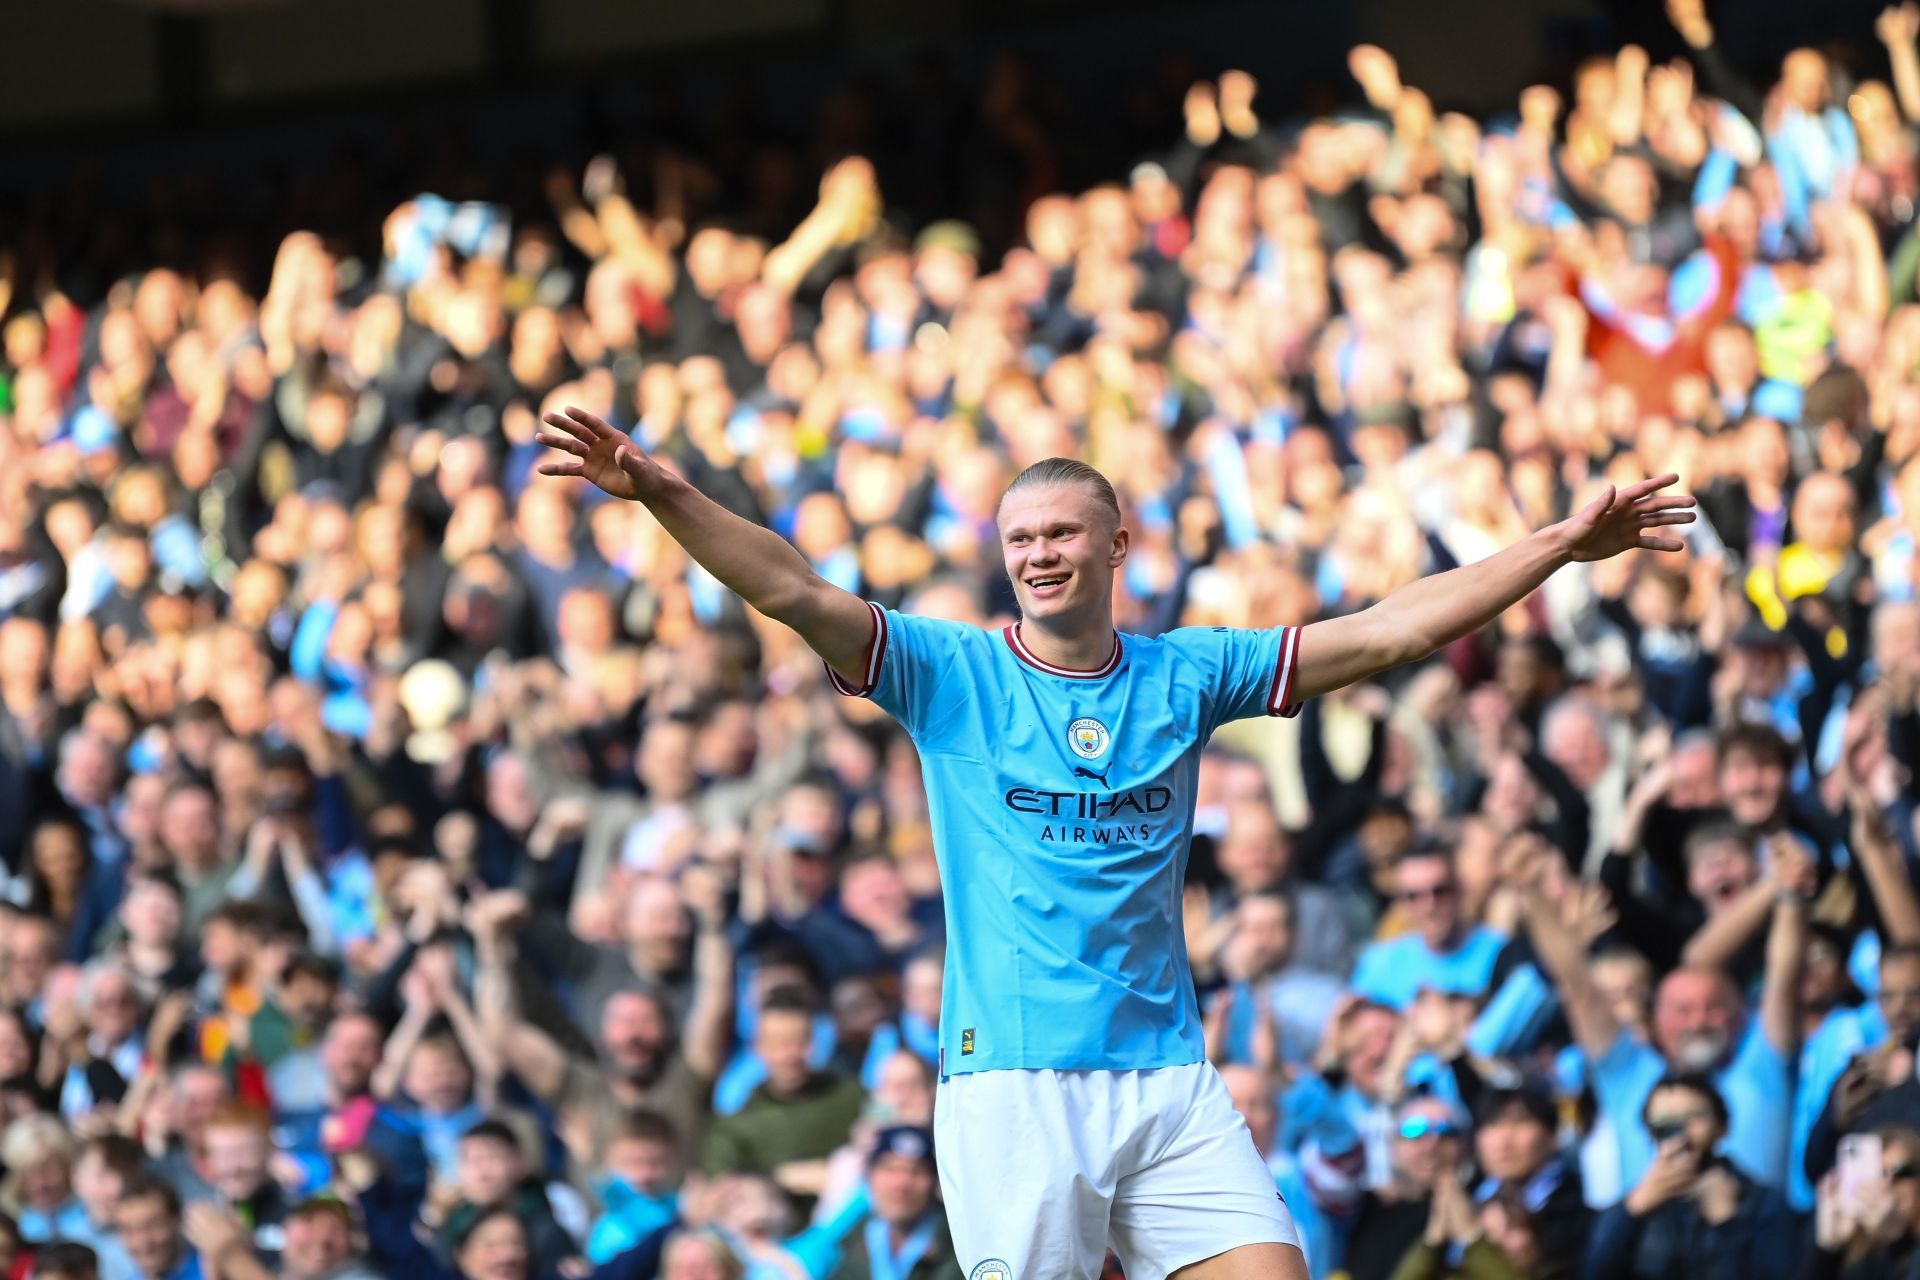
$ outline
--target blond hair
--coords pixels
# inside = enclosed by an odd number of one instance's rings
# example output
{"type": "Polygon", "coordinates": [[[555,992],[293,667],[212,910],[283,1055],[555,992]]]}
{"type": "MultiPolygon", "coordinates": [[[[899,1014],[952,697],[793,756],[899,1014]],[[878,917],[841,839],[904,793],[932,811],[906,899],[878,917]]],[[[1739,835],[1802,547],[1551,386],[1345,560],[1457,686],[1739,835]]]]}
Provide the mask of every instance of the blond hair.
{"type": "Polygon", "coordinates": [[[1120,522],[1121,514],[1118,499],[1112,484],[1101,472],[1086,463],[1062,457],[1050,457],[1034,463],[1019,473],[1004,492],[1002,501],[1020,491],[1033,488],[1083,486],[1090,489],[1096,502],[1110,513],[1116,525],[1120,522]]]}
{"type": "Polygon", "coordinates": [[[20,1205],[20,1180],[25,1170],[49,1160],[60,1160],[70,1173],[78,1152],[75,1138],[60,1120],[50,1114],[34,1113],[20,1117],[7,1126],[0,1140],[0,1162],[4,1162],[8,1172],[0,1184],[0,1203],[16,1211],[20,1205]]]}

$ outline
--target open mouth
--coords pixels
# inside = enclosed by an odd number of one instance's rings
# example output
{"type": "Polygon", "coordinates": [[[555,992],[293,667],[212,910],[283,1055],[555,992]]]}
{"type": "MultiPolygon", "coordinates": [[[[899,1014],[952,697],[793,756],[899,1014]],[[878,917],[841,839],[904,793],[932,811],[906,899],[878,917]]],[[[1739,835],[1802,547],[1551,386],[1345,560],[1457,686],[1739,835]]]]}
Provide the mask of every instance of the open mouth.
{"type": "Polygon", "coordinates": [[[1038,598],[1047,598],[1063,592],[1070,576],[1064,573],[1035,575],[1025,581],[1031,593],[1038,598]]]}

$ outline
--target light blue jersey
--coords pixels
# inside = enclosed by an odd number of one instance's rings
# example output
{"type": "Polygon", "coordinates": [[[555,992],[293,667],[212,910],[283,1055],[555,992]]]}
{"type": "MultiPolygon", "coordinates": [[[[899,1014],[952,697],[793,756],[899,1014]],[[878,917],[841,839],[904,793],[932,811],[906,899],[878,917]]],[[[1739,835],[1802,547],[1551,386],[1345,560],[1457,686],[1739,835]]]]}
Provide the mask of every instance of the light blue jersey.
{"type": "Polygon", "coordinates": [[[1152,1069],[1204,1061],[1202,1024],[1184,947],[1182,896],[1201,750],[1219,724],[1262,714],[1290,714],[1298,629],[1188,628],[1157,637],[1117,635],[1111,657],[1096,671],[1071,671],[1041,662],[1025,647],[1016,626],[997,633],[874,607],[875,632],[861,687],[832,677],[842,693],[870,696],[906,727],[919,751],[944,891],[948,941],[940,1036],[941,1075],[1004,1069],[1152,1069]]]}
{"type": "MultiPolygon", "coordinates": [[[[1732,1058],[1711,1075],[1729,1111],[1729,1130],[1721,1149],[1746,1175],[1771,1188],[1785,1188],[1790,1146],[1794,1064],[1771,1043],[1758,1020],[1750,1022],[1732,1058]]],[[[1602,1109],[1613,1121],[1619,1139],[1622,1194],[1636,1186],[1653,1162],[1657,1146],[1642,1120],[1643,1106],[1657,1084],[1672,1070],[1659,1051],[1622,1031],[1606,1055],[1592,1065],[1592,1083],[1602,1109]]]]}
{"type": "Polygon", "coordinates": [[[1356,994],[1404,1012],[1426,987],[1447,994],[1478,996],[1486,994],[1500,954],[1507,942],[1502,935],[1483,926],[1474,926],[1450,952],[1435,952],[1425,939],[1413,933],[1370,944],[1359,957],[1351,984],[1356,994]]]}

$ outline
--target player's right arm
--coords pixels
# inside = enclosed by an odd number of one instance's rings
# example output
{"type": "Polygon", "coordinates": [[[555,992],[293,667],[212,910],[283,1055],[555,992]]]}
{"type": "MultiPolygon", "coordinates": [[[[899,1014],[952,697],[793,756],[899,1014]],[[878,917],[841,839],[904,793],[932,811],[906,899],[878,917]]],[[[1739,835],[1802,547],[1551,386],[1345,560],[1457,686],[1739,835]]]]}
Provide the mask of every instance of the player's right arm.
{"type": "Polygon", "coordinates": [[[558,452],[538,465],[542,475],[584,478],[616,498],[641,502],[695,561],[754,608],[792,628],[839,675],[855,688],[869,685],[868,661],[877,639],[874,612],[865,601],[825,581],[784,538],[721,507],[644,453],[628,436],[592,414],[572,406],[544,417],[551,430],[537,432],[536,441],[558,452]]]}

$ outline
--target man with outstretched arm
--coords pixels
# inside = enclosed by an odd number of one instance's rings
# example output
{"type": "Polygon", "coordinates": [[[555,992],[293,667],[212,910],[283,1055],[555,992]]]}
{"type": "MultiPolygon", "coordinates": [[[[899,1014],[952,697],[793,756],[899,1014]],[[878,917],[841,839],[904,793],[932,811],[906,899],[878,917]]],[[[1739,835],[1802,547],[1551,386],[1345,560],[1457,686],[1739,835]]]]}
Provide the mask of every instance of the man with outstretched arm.
{"type": "Polygon", "coordinates": [[[1679,550],[1659,529],[1693,520],[1691,498],[1661,495],[1671,475],[1604,494],[1575,516],[1476,564],[1412,584],[1367,611],[1309,626],[1260,631],[1197,627],[1152,637],[1116,633],[1112,592],[1131,539],[1108,480],[1082,463],[1050,458],[1024,470],[1003,495],[996,526],[1022,620],[998,633],[884,610],[827,583],[779,536],[721,509],[597,417],[574,408],[546,416],[544,475],[583,478],[618,498],[640,501],[705,570],[762,612],[794,629],[822,658],[841,693],[872,698],[905,726],[919,749],[943,881],[948,939],[935,1148],[958,1256],[972,1280],[1091,1280],[1110,1244],[1133,1280],[1304,1280],[1306,1271],[1291,1218],[1204,1050],[1203,1029],[1186,960],[1180,908],[1200,751],[1218,725],[1244,716],[1292,714],[1304,700],[1415,660],[1488,623],[1564,565],[1640,548],[1679,550]]]}

